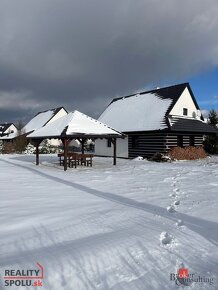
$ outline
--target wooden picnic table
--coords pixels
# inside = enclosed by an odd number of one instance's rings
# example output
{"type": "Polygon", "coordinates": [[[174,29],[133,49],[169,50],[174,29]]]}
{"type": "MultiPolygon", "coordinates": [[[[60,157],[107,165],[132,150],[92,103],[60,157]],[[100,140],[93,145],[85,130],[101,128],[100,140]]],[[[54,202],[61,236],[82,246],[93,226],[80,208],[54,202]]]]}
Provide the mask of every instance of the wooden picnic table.
{"type": "MultiPolygon", "coordinates": [[[[94,156],[94,154],[85,154],[72,152],[68,152],[67,157],[67,163],[68,167],[75,167],[76,169],[77,165],[91,166],[92,168],[92,160],[94,156]]],[[[59,162],[63,167],[64,163],[64,153],[60,153],[58,154],[59,160],[59,162]]]]}

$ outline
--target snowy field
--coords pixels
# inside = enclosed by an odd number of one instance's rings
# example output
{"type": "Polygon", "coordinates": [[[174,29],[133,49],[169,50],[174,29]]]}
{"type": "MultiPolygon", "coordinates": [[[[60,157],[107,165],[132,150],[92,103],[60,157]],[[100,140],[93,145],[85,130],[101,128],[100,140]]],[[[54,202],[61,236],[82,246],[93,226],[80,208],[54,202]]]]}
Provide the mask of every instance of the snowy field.
{"type": "Polygon", "coordinates": [[[80,167],[64,172],[57,164],[57,156],[40,156],[41,165],[37,167],[34,163],[34,156],[0,155],[0,289],[86,290],[91,289],[135,290],[172,289],[218,289],[217,273],[218,265],[218,157],[208,158],[204,160],[169,163],[153,163],[145,161],[118,160],[118,165],[113,167],[111,158],[94,158],[94,166],[90,168],[80,167]],[[38,261],[44,268],[43,287],[5,287],[3,276],[6,269],[32,269],[38,261]],[[182,265],[197,276],[210,278],[210,282],[197,282],[183,288],[170,279],[170,273],[175,273],[182,265]]]}

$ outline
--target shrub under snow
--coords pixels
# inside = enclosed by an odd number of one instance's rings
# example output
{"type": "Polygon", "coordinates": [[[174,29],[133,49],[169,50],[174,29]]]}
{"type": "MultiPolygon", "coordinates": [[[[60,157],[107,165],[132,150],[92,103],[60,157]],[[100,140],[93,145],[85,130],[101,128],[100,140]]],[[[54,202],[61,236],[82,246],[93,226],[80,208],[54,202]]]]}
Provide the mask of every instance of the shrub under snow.
{"type": "Polygon", "coordinates": [[[189,146],[187,147],[182,148],[180,147],[174,147],[170,149],[169,154],[170,158],[178,160],[192,160],[201,159],[207,157],[207,153],[205,151],[202,147],[195,147],[189,146]]]}

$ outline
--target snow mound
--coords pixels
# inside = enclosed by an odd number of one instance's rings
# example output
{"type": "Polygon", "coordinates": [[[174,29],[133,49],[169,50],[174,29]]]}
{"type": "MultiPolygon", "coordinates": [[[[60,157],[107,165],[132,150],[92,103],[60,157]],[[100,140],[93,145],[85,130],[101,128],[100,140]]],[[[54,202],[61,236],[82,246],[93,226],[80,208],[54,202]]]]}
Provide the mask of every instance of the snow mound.
{"type": "Polygon", "coordinates": [[[163,245],[166,245],[171,243],[173,239],[173,237],[169,234],[166,232],[162,232],[160,235],[160,240],[163,245]]]}
{"type": "Polygon", "coordinates": [[[144,160],[144,158],[140,156],[137,157],[131,160],[136,161],[140,161],[144,160]]]}

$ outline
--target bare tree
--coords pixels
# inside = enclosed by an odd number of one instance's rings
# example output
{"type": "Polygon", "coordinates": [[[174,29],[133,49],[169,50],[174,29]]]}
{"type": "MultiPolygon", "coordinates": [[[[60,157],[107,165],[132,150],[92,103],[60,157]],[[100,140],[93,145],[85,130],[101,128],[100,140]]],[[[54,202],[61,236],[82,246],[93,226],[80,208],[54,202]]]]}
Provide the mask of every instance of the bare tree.
{"type": "Polygon", "coordinates": [[[26,133],[23,128],[24,128],[24,125],[22,121],[20,119],[16,125],[17,129],[18,129],[16,139],[15,137],[14,145],[15,151],[16,153],[20,153],[24,152],[25,149],[28,143],[28,141],[26,137],[26,133]]]}

